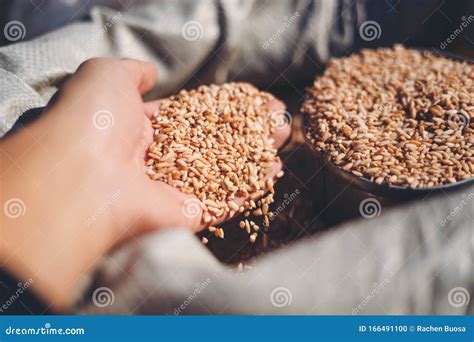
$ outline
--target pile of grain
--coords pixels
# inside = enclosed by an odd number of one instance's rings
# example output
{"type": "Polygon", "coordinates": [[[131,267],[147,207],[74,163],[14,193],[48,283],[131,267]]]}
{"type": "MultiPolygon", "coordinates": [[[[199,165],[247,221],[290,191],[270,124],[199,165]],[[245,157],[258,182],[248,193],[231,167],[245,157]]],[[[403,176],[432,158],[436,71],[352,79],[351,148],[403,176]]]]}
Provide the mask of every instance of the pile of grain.
{"type": "Polygon", "coordinates": [[[416,188],[437,186],[466,179],[474,175],[474,123],[474,71],[470,63],[451,60],[428,52],[405,49],[399,45],[391,49],[365,50],[349,57],[333,60],[321,78],[315,80],[314,85],[308,92],[302,111],[307,114],[309,124],[308,137],[318,151],[323,152],[329,160],[347,171],[375,182],[416,188]]]}
{"type": "MultiPolygon", "coordinates": [[[[262,216],[263,224],[268,227],[268,205],[273,202],[273,179],[265,180],[277,159],[276,153],[271,136],[275,129],[275,121],[270,114],[267,103],[274,98],[270,94],[258,91],[255,87],[244,83],[230,83],[222,85],[201,86],[195,90],[187,91],[183,90],[161,103],[159,110],[151,121],[154,132],[154,141],[149,148],[148,174],[152,179],[170,184],[185,193],[197,196],[202,212],[202,220],[216,236],[224,238],[224,231],[220,228],[215,227],[216,223],[239,212],[249,217],[251,211],[262,216]]],[[[245,220],[239,225],[248,232],[250,241],[255,242],[260,228],[256,223],[245,220]]],[[[208,243],[205,237],[202,242],[208,243]]]]}

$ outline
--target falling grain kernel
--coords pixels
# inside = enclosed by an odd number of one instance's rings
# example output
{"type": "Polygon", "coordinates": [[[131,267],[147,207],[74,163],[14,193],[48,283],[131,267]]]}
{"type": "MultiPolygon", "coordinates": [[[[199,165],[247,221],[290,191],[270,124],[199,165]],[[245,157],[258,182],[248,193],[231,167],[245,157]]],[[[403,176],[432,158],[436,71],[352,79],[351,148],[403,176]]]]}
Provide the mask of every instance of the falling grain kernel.
{"type": "Polygon", "coordinates": [[[248,217],[252,209],[260,210],[255,203],[265,195],[264,187],[268,169],[278,160],[272,135],[276,130],[276,124],[269,114],[267,104],[275,98],[269,94],[259,91],[251,85],[243,83],[230,83],[221,85],[200,86],[195,90],[189,91],[183,90],[162,102],[158,111],[153,115],[151,125],[154,130],[154,139],[147,152],[150,159],[145,163],[149,167],[146,173],[154,180],[165,182],[187,194],[193,194],[199,199],[202,210],[202,220],[216,236],[224,238],[224,230],[212,226],[225,217],[241,213],[248,217]],[[250,199],[245,205],[238,206],[236,196],[250,199]]]}
{"type": "Polygon", "coordinates": [[[257,234],[255,233],[254,233],[249,236],[249,240],[252,244],[255,243],[255,242],[257,238],[257,234]]]}
{"type": "Polygon", "coordinates": [[[268,179],[266,183],[267,187],[268,190],[272,193],[274,193],[275,192],[274,187],[273,181],[272,179],[268,179]]]}
{"type": "Polygon", "coordinates": [[[251,230],[250,223],[248,220],[245,220],[245,227],[248,234],[250,234],[251,230]]]}
{"type": "Polygon", "coordinates": [[[202,242],[205,246],[208,242],[208,239],[205,237],[202,238],[202,242]]]}
{"type": "Polygon", "coordinates": [[[214,233],[215,236],[220,238],[223,239],[224,239],[224,230],[221,228],[217,228],[214,233]]]}

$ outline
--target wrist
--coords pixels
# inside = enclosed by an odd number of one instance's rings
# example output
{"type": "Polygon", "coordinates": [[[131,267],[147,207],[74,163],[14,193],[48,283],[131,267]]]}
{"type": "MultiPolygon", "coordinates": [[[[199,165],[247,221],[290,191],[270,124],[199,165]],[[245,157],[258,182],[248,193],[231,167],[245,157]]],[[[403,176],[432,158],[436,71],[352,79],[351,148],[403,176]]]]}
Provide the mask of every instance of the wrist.
{"type": "MultiPolygon", "coordinates": [[[[63,189],[75,189],[70,183],[77,181],[75,177],[59,173],[49,178],[31,164],[21,165],[4,163],[3,159],[0,167],[2,187],[0,194],[2,209],[0,232],[0,265],[20,281],[25,282],[31,278],[33,281],[31,289],[46,305],[50,306],[56,311],[65,311],[71,306],[80,287],[82,279],[92,268],[107,248],[105,243],[109,237],[103,236],[102,230],[94,231],[95,226],[84,226],[84,220],[91,212],[91,200],[85,201],[79,190],[68,193],[63,189]],[[39,181],[35,182],[24,174],[24,169],[38,177],[39,181]]],[[[110,217],[103,215],[94,223],[104,225],[111,225],[110,217]]]]}

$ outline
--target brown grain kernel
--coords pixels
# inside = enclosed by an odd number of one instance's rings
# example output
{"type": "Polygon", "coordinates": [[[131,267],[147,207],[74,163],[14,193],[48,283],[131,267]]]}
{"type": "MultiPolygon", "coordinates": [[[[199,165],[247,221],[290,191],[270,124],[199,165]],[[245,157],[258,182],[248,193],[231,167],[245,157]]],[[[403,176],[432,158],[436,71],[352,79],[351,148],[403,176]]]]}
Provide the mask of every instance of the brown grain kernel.
{"type": "MultiPolygon", "coordinates": [[[[270,168],[278,161],[271,136],[276,130],[276,124],[269,113],[268,103],[275,98],[269,94],[258,90],[249,84],[241,83],[228,83],[230,84],[204,86],[188,91],[184,90],[161,102],[159,110],[153,115],[151,124],[155,134],[153,142],[149,147],[146,173],[153,179],[167,183],[188,194],[193,194],[201,201],[202,221],[207,225],[213,225],[226,216],[232,216],[239,212],[248,217],[251,209],[261,210],[262,201],[258,202],[265,194],[266,190],[273,191],[273,180],[269,183],[264,181],[270,168]],[[245,205],[238,205],[237,197],[249,198],[245,205]]],[[[211,226],[209,230],[223,239],[224,233],[222,229],[211,226]]]]}
{"type": "Polygon", "coordinates": [[[357,54],[331,61],[323,76],[315,80],[302,108],[308,119],[307,138],[319,152],[324,152],[328,159],[343,169],[358,177],[364,177],[379,184],[385,183],[416,188],[429,187],[456,182],[474,176],[474,169],[466,164],[474,159],[474,71],[471,63],[449,59],[432,53],[406,49],[400,45],[391,49],[363,50],[357,54]]]}

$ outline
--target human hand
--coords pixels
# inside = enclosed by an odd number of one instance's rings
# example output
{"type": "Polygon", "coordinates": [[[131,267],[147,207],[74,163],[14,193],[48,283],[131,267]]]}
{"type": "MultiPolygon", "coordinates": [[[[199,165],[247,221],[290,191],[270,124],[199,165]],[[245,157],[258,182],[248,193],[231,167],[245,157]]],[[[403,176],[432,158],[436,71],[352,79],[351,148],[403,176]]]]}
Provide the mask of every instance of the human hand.
{"type": "MultiPolygon", "coordinates": [[[[0,263],[21,280],[32,278],[34,282],[32,288],[46,303],[59,310],[69,307],[73,300],[81,279],[107,251],[122,241],[149,230],[173,227],[184,227],[195,231],[203,227],[199,218],[188,218],[182,214],[182,204],[189,196],[166,184],[150,180],[145,173],[144,158],[147,148],[153,139],[151,126],[146,114],[150,115],[155,103],[144,104],[141,96],[155,84],[156,70],[152,64],[131,60],[99,59],[87,60],[61,89],[45,109],[41,117],[18,133],[8,137],[0,143],[1,157],[2,190],[0,194],[5,214],[1,218],[0,243],[0,263]],[[11,210],[15,200],[22,210],[19,215],[11,210]]],[[[290,131],[279,130],[275,141],[281,146],[290,131]]],[[[272,106],[281,107],[281,103],[275,102],[272,106]]]]}

